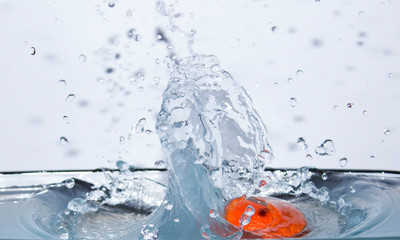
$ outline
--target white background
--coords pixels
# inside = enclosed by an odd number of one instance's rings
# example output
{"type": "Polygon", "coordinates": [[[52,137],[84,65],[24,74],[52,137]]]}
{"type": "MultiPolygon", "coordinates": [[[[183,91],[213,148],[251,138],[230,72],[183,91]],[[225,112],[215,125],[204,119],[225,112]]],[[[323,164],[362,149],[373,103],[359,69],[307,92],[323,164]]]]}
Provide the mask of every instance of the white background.
{"type": "MultiPolygon", "coordinates": [[[[203,0],[199,1],[165,1],[166,6],[171,15],[182,13],[175,21],[185,31],[196,30],[193,48],[197,53],[214,54],[220,59],[221,66],[246,88],[269,131],[269,140],[276,156],[271,167],[288,167],[313,166],[321,168],[341,168],[337,161],[345,156],[349,163],[343,168],[400,170],[400,162],[397,154],[400,147],[400,91],[400,1],[392,0],[310,1],[253,1],[203,0]],[[318,156],[313,150],[326,139],[333,139],[337,151],[331,156],[318,156]],[[307,142],[312,159],[306,159],[307,152],[296,147],[296,140],[302,136],[307,142]],[[295,107],[290,106],[290,98],[298,99],[295,107]],[[297,75],[296,70],[303,70],[303,75],[297,75]],[[385,129],[391,130],[389,135],[384,134],[385,129]],[[354,103],[352,108],[347,107],[347,103],[354,103]]],[[[156,28],[163,29],[174,51],[180,58],[189,54],[182,34],[168,30],[168,18],[155,10],[156,1],[118,1],[110,8],[107,1],[1,1],[0,7],[0,171],[67,169],[89,169],[101,167],[113,167],[119,158],[139,167],[153,167],[156,160],[164,159],[154,128],[156,117],[168,79],[168,70],[162,60],[168,55],[167,43],[156,40],[156,28]],[[154,132],[149,134],[131,131],[142,117],[147,119],[143,129],[154,132]],[[140,34],[138,42],[129,38],[127,32],[133,28],[140,34]],[[77,95],[73,102],[64,101],[68,93],[77,95]],[[69,144],[63,145],[59,140],[62,135],[69,139],[69,144]],[[84,62],[79,61],[81,53],[88,59],[84,62]],[[157,86],[153,81],[155,77],[162,79],[157,86]],[[115,69],[109,75],[105,71],[108,67],[115,69]],[[69,116],[69,124],[64,123],[63,116],[69,116]],[[59,79],[65,79],[66,85],[59,85],[59,79]],[[36,55],[31,55],[31,47],[36,48],[36,55]],[[114,58],[118,52],[121,58],[114,58]]]]}

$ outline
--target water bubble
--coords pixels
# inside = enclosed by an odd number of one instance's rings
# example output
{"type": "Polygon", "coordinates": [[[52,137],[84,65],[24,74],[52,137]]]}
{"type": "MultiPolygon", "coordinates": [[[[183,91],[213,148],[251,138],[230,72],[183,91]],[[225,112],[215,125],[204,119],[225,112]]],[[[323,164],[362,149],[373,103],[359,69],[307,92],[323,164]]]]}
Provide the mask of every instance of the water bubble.
{"type": "Polygon", "coordinates": [[[66,81],[62,79],[59,80],[59,85],[66,85],[66,81]]]}
{"type": "Polygon", "coordinates": [[[120,145],[124,145],[125,143],[125,137],[124,136],[120,136],[119,140],[120,144],[120,145]]]}
{"type": "Polygon", "coordinates": [[[354,105],[354,103],[349,102],[348,104],[347,102],[347,107],[350,108],[352,108],[354,105]]]}
{"type": "Polygon", "coordinates": [[[65,182],[64,182],[66,187],[70,189],[74,187],[75,183],[75,180],[72,178],[65,180],[65,182]]]}
{"type": "Polygon", "coordinates": [[[335,149],[333,141],[329,139],[327,139],[319,146],[315,149],[315,153],[322,156],[327,155],[332,155],[335,151],[335,149]]]}
{"type": "Polygon", "coordinates": [[[326,172],[323,172],[321,176],[321,177],[324,181],[328,179],[328,176],[326,172]]]}
{"type": "Polygon", "coordinates": [[[65,101],[69,103],[74,101],[76,96],[74,94],[70,94],[66,97],[65,101]]]}
{"type": "Polygon", "coordinates": [[[134,9],[132,8],[130,9],[128,9],[126,14],[128,18],[133,18],[134,14],[134,9]]]}
{"type": "Polygon", "coordinates": [[[116,162],[116,165],[118,169],[122,171],[126,171],[129,170],[130,166],[129,164],[124,161],[120,160],[116,162]]]}
{"type": "Polygon", "coordinates": [[[66,137],[62,136],[61,138],[60,136],[60,142],[62,145],[66,145],[70,142],[69,141],[66,137]]]}
{"type": "Polygon", "coordinates": [[[384,133],[384,135],[388,136],[392,133],[391,132],[389,129],[385,129],[383,133],[384,133]]]}
{"type": "Polygon", "coordinates": [[[63,116],[63,120],[65,124],[70,124],[70,120],[68,116],[63,116]]]}
{"type": "Polygon", "coordinates": [[[165,167],[166,166],[166,162],[162,160],[157,160],[159,161],[156,161],[154,165],[157,167],[165,167]]]}
{"type": "Polygon", "coordinates": [[[345,167],[347,165],[348,161],[348,159],[346,158],[342,158],[340,159],[339,160],[339,166],[341,167],[345,167]]]}
{"type": "Polygon", "coordinates": [[[173,204],[168,201],[167,200],[164,204],[164,208],[169,211],[172,210],[173,206],[174,208],[173,204]]]}
{"type": "Polygon", "coordinates": [[[291,98],[290,99],[290,105],[291,107],[295,107],[297,104],[297,99],[293,97],[291,98]]]}
{"type": "Polygon", "coordinates": [[[173,220],[174,222],[178,223],[180,221],[178,217],[174,217],[173,220]]]}
{"type": "Polygon", "coordinates": [[[152,224],[148,224],[150,225],[143,225],[143,228],[141,230],[141,235],[142,235],[144,240],[154,240],[158,238],[158,229],[152,224]]]}
{"type": "Polygon", "coordinates": [[[271,28],[272,32],[276,33],[278,31],[278,27],[276,26],[274,26],[271,28]]]}
{"type": "Polygon", "coordinates": [[[302,149],[303,150],[307,150],[308,148],[308,146],[305,141],[303,137],[299,137],[297,141],[297,144],[298,148],[302,149]]]}
{"type": "Polygon", "coordinates": [[[299,69],[299,70],[296,71],[296,75],[298,76],[302,76],[303,75],[303,71],[299,69]]]}
{"type": "Polygon", "coordinates": [[[36,50],[35,47],[31,47],[30,49],[30,53],[31,55],[35,55],[36,54],[36,50]]]}
{"type": "Polygon", "coordinates": [[[217,210],[213,209],[212,208],[209,212],[209,216],[212,218],[217,218],[218,217],[218,213],[217,210]]]}
{"type": "Polygon", "coordinates": [[[84,62],[86,62],[87,58],[84,54],[80,54],[79,57],[79,61],[83,63],[84,62]]]}
{"type": "Polygon", "coordinates": [[[313,156],[311,154],[307,154],[306,157],[307,160],[313,160],[313,156]]]}

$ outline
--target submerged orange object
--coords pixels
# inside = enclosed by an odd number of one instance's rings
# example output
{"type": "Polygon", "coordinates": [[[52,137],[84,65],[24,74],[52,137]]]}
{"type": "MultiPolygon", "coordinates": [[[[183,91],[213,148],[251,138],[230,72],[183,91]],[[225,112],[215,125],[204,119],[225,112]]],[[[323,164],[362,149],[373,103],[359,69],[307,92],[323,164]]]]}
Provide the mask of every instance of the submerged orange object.
{"type": "Polygon", "coordinates": [[[272,198],[250,197],[243,196],[232,200],[225,206],[225,219],[232,224],[240,228],[240,220],[247,207],[250,205],[255,209],[255,213],[251,217],[251,221],[243,227],[244,233],[242,238],[279,238],[298,237],[303,236],[306,232],[306,226],[307,224],[303,213],[293,205],[283,200],[272,198]]]}

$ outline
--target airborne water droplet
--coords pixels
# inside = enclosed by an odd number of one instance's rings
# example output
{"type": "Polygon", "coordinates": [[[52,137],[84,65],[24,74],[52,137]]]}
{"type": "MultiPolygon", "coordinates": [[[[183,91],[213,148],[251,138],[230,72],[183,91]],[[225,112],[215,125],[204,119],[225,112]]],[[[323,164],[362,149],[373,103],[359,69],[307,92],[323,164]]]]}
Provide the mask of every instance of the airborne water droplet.
{"type": "Polygon", "coordinates": [[[305,141],[304,138],[300,137],[299,139],[298,137],[297,144],[298,148],[299,148],[303,150],[307,150],[308,148],[308,146],[305,141]]]}
{"type": "Polygon", "coordinates": [[[290,105],[291,107],[295,107],[297,104],[297,99],[293,97],[291,98],[290,99],[290,105]]]}
{"type": "Polygon", "coordinates": [[[347,107],[350,108],[352,108],[354,105],[354,103],[349,102],[348,104],[347,102],[347,107]]]}
{"type": "Polygon", "coordinates": [[[114,0],[110,0],[108,3],[108,6],[111,8],[115,7],[115,3],[114,0]]]}
{"type": "Polygon", "coordinates": [[[392,132],[388,129],[385,129],[384,131],[384,135],[389,136],[391,133],[392,132]]]}
{"type": "Polygon", "coordinates": [[[75,95],[74,94],[70,94],[66,97],[65,101],[69,103],[74,101],[75,99],[75,95]]]}
{"type": "Polygon", "coordinates": [[[65,124],[70,124],[70,120],[68,116],[63,116],[63,120],[65,124]]]}
{"type": "Polygon", "coordinates": [[[66,145],[70,142],[69,141],[66,137],[62,136],[61,138],[60,136],[60,142],[62,145],[66,145]]]}
{"type": "Polygon", "coordinates": [[[209,212],[209,216],[212,218],[217,218],[218,217],[218,213],[215,209],[211,209],[209,212]]]}
{"type": "Polygon", "coordinates": [[[346,158],[341,158],[339,161],[339,166],[341,167],[345,167],[347,165],[348,161],[348,159],[346,158]]]}
{"type": "Polygon", "coordinates": [[[158,229],[152,224],[148,224],[150,225],[143,225],[143,228],[141,230],[141,234],[145,240],[154,240],[158,238],[158,229]]]}
{"type": "Polygon", "coordinates": [[[59,80],[59,85],[66,85],[66,81],[62,79],[59,80]]]}
{"type": "Polygon", "coordinates": [[[323,173],[322,173],[321,177],[324,181],[328,179],[328,176],[326,172],[325,172],[323,173]]]}
{"type": "Polygon", "coordinates": [[[375,160],[375,156],[373,155],[371,155],[370,158],[371,160],[375,160]]]}
{"type": "Polygon", "coordinates": [[[36,50],[35,47],[31,47],[30,49],[30,53],[31,55],[35,55],[36,54],[36,50]]]}
{"type": "Polygon", "coordinates": [[[120,144],[120,145],[124,145],[125,143],[125,137],[124,136],[120,136],[119,140],[120,144]]]}
{"type": "Polygon", "coordinates": [[[311,154],[307,154],[306,156],[307,160],[313,160],[313,158],[311,154]]]}
{"type": "Polygon", "coordinates": [[[368,110],[364,110],[363,113],[363,115],[367,115],[368,114],[368,110]]]}
{"type": "Polygon", "coordinates": [[[173,206],[174,208],[173,204],[168,201],[167,200],[164,204],[164,208],[169,211],[172,210],[173,206]]]}
{"type": "Polygon", "coordinates": [[[276,26],[274,26],[271,28],[272,32],[276,33],[278,31],[278,27],[276,26]]]}
{"type": "Polygon", "coordinates": [[[178,217],[174,217],[173,220],[174,222],[178,223],[180,221],[178,217]]]}
{"type": "Polygon", "coordinates": [[[393,76],[393,73],[389,73],[388,76],[390,78],[394,77],[393,76]]]}
{"type": "Polygon", "coordinates": [[[157,167],[165,167],[166,165],[165,161],[161,160],[157,160],[159,161],[156,161],[154,165],[157,167]]]}
{"type": "Polygon", "coordinates": [[[335,149],[333,141],[329,139],[327,139],[319,146],[315,149],[315,153],[322,156],[327,155],[332,155],[335,151],[335,149]]]}
{"type": "Polygon", "coordinates": [[[134,14],[134,9],[132,8],[130,9],[128,9],[126,14],[128,18],[133,18],[134,14]]]}
{"type": "Polygon", "coordinates": [[[79,61],[82,62],[86,62],[87,58],[84,54],[80,54],[79,57],[79,61]]]}
{"type": "Polygon", "coordinates": [[[293,79],[291,78],[289,78],[286,80],[290,83],[294,82],[293,81],[293,79]]]}
{"type": "Polygon", "coordinates": [[[147,120],[146,118],[141,118],[138,122],[138,123],[140,126],[144,126],[146,124],[147,120]]]}
{"type": "Polygon", "coordinates": [[[296,75],[298,76],[302,76],[303,75],[303,71],[299,69],[299,70],[296,71],[296,75]]]}

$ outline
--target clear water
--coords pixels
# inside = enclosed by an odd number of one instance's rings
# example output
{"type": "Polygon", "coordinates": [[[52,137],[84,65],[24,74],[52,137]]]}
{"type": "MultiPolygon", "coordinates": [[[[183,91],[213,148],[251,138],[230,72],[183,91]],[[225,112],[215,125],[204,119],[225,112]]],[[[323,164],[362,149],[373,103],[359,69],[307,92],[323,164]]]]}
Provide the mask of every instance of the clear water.
{"type": "Polygon", "coordinates": [[[399,177],[395,174],[350,173],[311,171],[306,167],[295,170],[268,170],[268,165],[273,159],[272,151],[267,142],[267,132],[248,95],[219,64],[216,56],[194,55],[180,60],[172,57],[168,63],[171,70],[170,82],[164,93],[162,107],[157,119],[156,128],[167,157],[168,172],[141,172],[122,161],[117,162],[118,172],[104,172],[105,180],[94,185],[77,179],[68,179],[61,183],[22,188],[14,187],[2,189],[1,208],[5,220],[12,216],[13,221],[9,221],[2,226],[5,230],[1,233],[3,238],[43,238],[84,239],[241,239],[243,231],[226,222],[222,217],[224,206],[230,199],[244,195],[279,197],[292,203],[304,213],[308,222],[306,238],[327,238],[398,237],[400,233],[396,225],[400,209],[398,198],[400,191],[399,177]]]}

